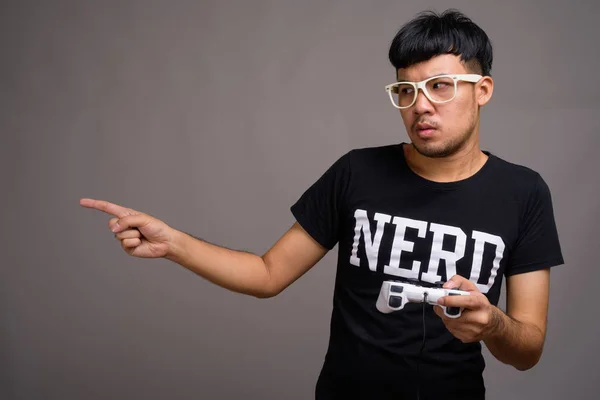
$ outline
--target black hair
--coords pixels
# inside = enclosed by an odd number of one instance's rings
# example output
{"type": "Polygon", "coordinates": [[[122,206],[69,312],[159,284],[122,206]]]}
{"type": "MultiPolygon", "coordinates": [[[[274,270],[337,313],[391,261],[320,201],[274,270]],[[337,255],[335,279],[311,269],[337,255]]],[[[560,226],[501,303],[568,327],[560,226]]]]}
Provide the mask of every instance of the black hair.
{"type": "Polygon", "coordinates": [[[426,11],[419,14],[400,29],[393,40],[389,50],[389,60],[396,70],[408,67],[414,64],[431,59],[432,57],[444,54],[453,54],[461,57],[462,61],[466,63],[469,68],[485,76],[490,76],[493,58],[492,45],[487,35],[480,27],[459,11],[454,9],[449,9],[438,15],[433,11],[426,11]]]}

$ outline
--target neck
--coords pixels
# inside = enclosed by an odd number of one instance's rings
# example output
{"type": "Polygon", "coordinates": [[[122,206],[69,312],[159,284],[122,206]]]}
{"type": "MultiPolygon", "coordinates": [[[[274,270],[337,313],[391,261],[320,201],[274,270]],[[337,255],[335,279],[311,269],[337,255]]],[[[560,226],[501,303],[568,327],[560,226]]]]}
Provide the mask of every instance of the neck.
{"type": "Polygon", "coordinates": [[[433,158],[422,155],[414,148],[412,144],[408,144],[403,146],[404,153],[407,164],[413,171],[424,178],[432,181],[441,183],[459,181],[470,177],[479,171],[483,166],[489,157],[480,150],[479,142],[467,143],[467,144],[457,152],[447,157],[433,158]]]}

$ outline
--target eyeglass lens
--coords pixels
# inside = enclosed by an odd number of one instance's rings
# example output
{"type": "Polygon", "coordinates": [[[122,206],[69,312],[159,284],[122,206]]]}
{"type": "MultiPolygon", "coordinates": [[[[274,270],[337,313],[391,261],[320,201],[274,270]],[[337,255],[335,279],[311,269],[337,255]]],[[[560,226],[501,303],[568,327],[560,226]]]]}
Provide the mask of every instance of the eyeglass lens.
{"type": "MultiPolygon", "coordinates": [[[[450,100],[455,96],[455,87],[453,79],[446,77],[440,77],[428,81],[425,85],[427,92],[433,101],[441,102],[450,100]]],[[[411,105],[415,99],[417,95],[415,88],[412,84],[396,84],[391,90],[393,100],[397,107],[407,107],[411,105]]]]}

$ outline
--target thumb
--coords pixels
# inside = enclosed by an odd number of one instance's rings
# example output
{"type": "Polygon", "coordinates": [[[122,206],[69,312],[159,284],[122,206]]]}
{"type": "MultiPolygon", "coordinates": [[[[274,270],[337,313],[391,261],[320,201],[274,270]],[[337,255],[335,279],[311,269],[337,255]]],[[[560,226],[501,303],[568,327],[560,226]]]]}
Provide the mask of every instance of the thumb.
{"type": "Polygon", "coordinates": [[[469,292],[478,290],[475,284],[471,281],[460,275],[454,275],[442,286],[447,289],[453,289],[465,291],[469,291],[469,292]]]}
{"type": "Polygon", "coordinates": [[[129,215],[119,219],[114,223],[112,224],[111,229],[112,233],[117,233],[130,228],[135,228],[142,227],[149,224],[151,221],[151,217],[145,214],[138,214],[136,215],[129,215]]]}

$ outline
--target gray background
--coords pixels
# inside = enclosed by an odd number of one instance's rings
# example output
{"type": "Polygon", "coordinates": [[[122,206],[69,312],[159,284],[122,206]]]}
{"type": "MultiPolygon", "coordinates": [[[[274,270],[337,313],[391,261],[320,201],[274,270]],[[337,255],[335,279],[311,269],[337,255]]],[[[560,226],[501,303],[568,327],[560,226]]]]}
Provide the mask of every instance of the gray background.
{"type": "Polygon", "coordinates": [[[0,399],[190,399],[194,398],[311,399],[327,345],[336,252],[330,252],[317,266],[275,299],[261,300],[226,291],[165,260],[142,260],[126,256],[107,228],[108,215],[78,207],[79,197],[102,198],[155,215],[177,228],[225,246],[263,254],[294,221],[288,207],[336,159],[350,148],[381,145],[407,140],[399,115],[391,106],[382,87],[395,79],[387,58],[388,46],[397,29],[422,9],[460,8],[485,30],[493,40],[495,92],[482,114],[482,146],[508,160],[539,170],[552,190],[557,223],[567,264],[553,270],[547,343],[541,362],[529,372],[519,372],[500,363],[486,352],[488,399],[597,399],[600,322],[597,317],[599,199],[598,116],[600,101],[597,72],[600,4],[595,1],[318,1],[125,1],[2,1],[0,12],[0,176],[2,180],[0,292],[0,399]]]}

